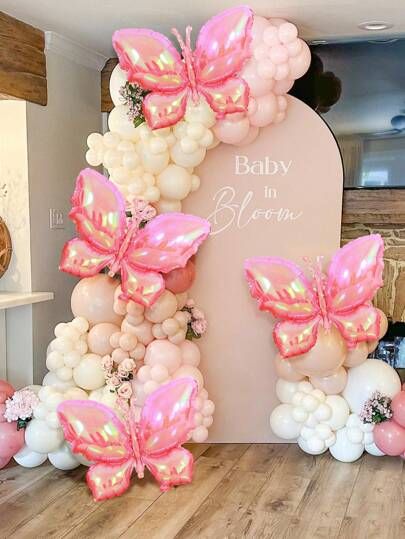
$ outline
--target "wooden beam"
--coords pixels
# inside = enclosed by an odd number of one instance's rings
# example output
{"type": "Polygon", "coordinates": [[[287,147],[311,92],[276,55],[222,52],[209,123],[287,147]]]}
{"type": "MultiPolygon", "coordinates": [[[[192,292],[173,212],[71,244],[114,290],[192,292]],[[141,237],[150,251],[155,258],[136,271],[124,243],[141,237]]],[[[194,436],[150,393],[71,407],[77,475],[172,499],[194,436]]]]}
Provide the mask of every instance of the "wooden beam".
{"type": "Polygon", "coordinates": [[[0,94],[4,97],[23,99],[41,105],[47,105],[47,100],[46,57],[44,52],[45,42],[44,32],[18,20],[0,11],[0,94]]]}
{"type": "Polygon", "coordinates": [[[379,224],[392,225],[405,224],[405,189],[356,189],[354,190],[345,190],[343,200],[343,208],[342,223],[349,224],[357,223],[379,225],[379,224]]]}
{"type": "Polygon", "coordinates": [[[112,71],[118,63],[118,58],[109,58],[101,72],[101,112],[109,112],[113,109],[114,105],[111,99],[109,89],[109,83],[112,71]]]}

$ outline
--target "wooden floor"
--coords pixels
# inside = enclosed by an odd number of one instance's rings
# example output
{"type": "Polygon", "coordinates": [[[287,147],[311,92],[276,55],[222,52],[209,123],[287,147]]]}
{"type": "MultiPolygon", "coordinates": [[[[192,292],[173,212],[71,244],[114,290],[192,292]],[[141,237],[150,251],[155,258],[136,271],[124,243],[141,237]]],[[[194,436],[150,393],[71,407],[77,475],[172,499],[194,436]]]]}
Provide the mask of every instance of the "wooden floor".
{"type": "Polygon", "coordinates": [[[162,494],[149,476],[143,481],[134,478],[131,489],[121,497],[101,503],[93,502],[84,479],[85,468],[81,467],[71,472],[58,471],[48,464],[32,469],[26,469],[12,464],[0,471],[0,538],[94,538],[103,539],[120,537],[145,539],[224,538],[321,538],[376,539],[405,537],[405,507],[404,500],[405,474],[402,460],[398,458],[364,456],[360,461],[349,465],[337,462],[328,454],[312,457],[301,452],[296,445],[279,444],[265,445],[232,444],[214,445],[203,444],[190,447],[196,458],[194,483],[162,494]]]}

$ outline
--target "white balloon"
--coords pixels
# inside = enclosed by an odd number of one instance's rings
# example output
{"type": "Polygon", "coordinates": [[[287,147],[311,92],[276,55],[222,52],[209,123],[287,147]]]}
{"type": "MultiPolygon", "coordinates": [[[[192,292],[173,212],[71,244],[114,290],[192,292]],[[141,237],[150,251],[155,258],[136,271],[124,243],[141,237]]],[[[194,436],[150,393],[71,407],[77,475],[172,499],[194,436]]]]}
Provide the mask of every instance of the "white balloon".
{"type": "Polygon", "coordinates": [[[25,438],[26,446],[31,450],[40,453],[47,453],[56,451],[64,440],[62,429],[56,429],[50,428],[44,420],[40,419],[32,419],[28,424],[25,433],[25,438]]]}
{"type": "Polygon", "coordinates": [[[71,470],[77,468],[80,464],[80,463],[71,452],[70,448],[67,443],[64,443],[58,450],[54,452],[50,452],[48,455],[49,460],[54,467],[61,470],[71,470]]]}
{"type": "Polygon", "coordinates": [[[349,416],[349,407],[347,403],[344,398],[338,395],[329,395],[326,399],[325,403],[331,408],[332,414],[330,418],[325,421],[333,430],[337,430],[342,428],[345,426],[349,416]]]}
{"type": "Polygon", "coordinates": [[[193,152],[189,153],[185,153],[182,148],[181,144],[178,140],[171,148],[170,153],[172,159],[176,164],[186,168],[191,167],[195,167],[199,165],[204,159],[206,154],[206,148],[200,147],[193,152]]]}
{"type": "Polygon", "coordinates": [[[297,441],[300,448],[305,452],[312,455],[318,455],[324,453],[327,449],[327,447],[323,446],[321,450],[315,451],[314,450],[309,448],[307,440],[301,437],[299,437],[297,441]]]}
{"type": "Polygon", "coordinates": [[[108,124],[110,131],[119,134],[123,139],[136,141],[138,137],[138,134],[134,126],[128,117],[129,108],[126,104],[117,106],[110,112],[108,120],[108,124]]]}
{"type": "Polygon", "coordinates": [[[158,213],[179,212],[181,211],[181,201],[179,200],[169,200],[161,198],[156,204],[156,207],[158,211],[158,213]]]}
{"type": "Polygon", "coordinates": [[[384,456],[385,454],[378,448],[374,442],[373,443],[365,445],[365,451],[370,454],[374,456],[384,456]]]}
{"type": "Polygon", "coordinates": [[[276,394],[279,400],[283,403],[291,403],[293,396],[297,390],[297,383],[292,382],[279,378],[276,383],[276,394]]]}
{"type": "Polygon", "coordinates": [[[334,458],[342,462],[354,462],[360,458],[364,451],[364,445],[361,443],[352,443],[349,439],[347,435],[347,428],[345,427],[336,431],[336,442],[329,447],[330,452],[334,458]]]}
{"type": "Polygon", "coordinates": [[[31,468],[38,466],[44,463],[47,459],[47,453],[40,453],[33,451],[24,445],[20,451],[13,456],[14,460],[20,465],[24,467],[31,468]]]}
{"type": "Polygon", "coordinates": [[[42,383],[43,386],[51,386],[55,388],[56,390],[61,391],[63,392],[72,387],[75,387],[75,384],[73,380],[64,381],[60,380],[56,374],[56,373],[52,372],[48,372],[45,376],[42,383]]]}
{"type": "Polygon", "coordinates": [[[401,389],[401,382],[399,377],[395,370],[386,363],[380,360],[374,359],[368,359],[359,366],[348,369],[347,384],[342,394],[348,403],[351,410],[357,414],[360,414],[366,400],[370,398],[376,390],[392,399],[401,389]]]}
{"type": "Polygon", "coordinates": [[[270,419],[270,425],[274,433],[279,437],[283,439],[295,439],[299,436],[301,428],[301,424],[296,422],[293,418],[292,411],[294,407],[290,404],[281,404],[275,408],[271,414],[270,419]]]}
{"type": "Polygon", "coordinates": [[[163,198],[173,200],[182,200],[189,194],[192,186],[191,176],[185,168],[171,163],[166,169],[161,172],[157,178],[157,185],[163,198]]]}
{"type": "Polygon", "coordinates": [[[120,93],[121,87],[125,85],[127,81],[126,73],[122,69],[118,63],[113,70],[111,74],[109,86],[110,94],[112,100],[115,106],[122,105],[124,101],[120,93]]]}
{"type": "Polygon", "coordinates": [[[77,385],[82,388],[88,390],[92,390],[97,389],[103,386],[105,382],[105,378],[104,371],[101,364],[101,358],[98,354],[85,354],[78,366],[73,369],[73,378],[77,385]]]}

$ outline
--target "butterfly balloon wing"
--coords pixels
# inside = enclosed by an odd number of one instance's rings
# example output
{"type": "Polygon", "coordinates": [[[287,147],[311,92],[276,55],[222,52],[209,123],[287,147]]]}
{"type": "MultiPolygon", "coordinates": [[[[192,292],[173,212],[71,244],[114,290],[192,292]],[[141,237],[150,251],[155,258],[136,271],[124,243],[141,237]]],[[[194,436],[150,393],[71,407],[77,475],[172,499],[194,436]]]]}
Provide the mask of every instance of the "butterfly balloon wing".
{"type": "Polygon", "coordinates": [[[246,82],[237,76],[246,61],[250,56],[251,30],[253,22],[253,14],[250,8],[246,6],[237,6],[224,11],[212,18],[204,25],[199,34],[194,55],[195,70],[198,89],[205,97],[213,110],[220,116],[230,113],[247,111],[249,96],[249,88],[246,82]]]}
{"type": "Polygon", "coordinates": [[[127,72],[128,80],[139,85],[144,89],[153,92],[145,97],[143,104],[143,111],[148,124],[153,129],[162,128],[177,123],[184,115],[187,103],[188,85],[184,64],[179,54],[168,38],[161,34],[147,29],[122,29],[113,34],[113,45],[117,53],[121,68],[127,72]]]}
{"type": "Polygon", "coordinates": [[[159,483],[162,490],[166,490],[172,486],[191,482],[193,469],[193,457],[191,453],[181,446],[189,439],[190,432],[194,427],[194,401],[197,395],[197,383],[192,378],[182,378],[170,382],[162,386],[148,397],[143,407],[139,424],[139,432],[138,439],[142,460],[159,483]]]}
{"type": "Polygon", "coordinates": [[[138,233],[131,244],[123,261],[121,274],[123,295],[147,306],[151,305],[164,290],[164,281],[160,273],[166,273],[176,268],[184,267],[191,256],[195,254],[199,247],[209,234],[210,227],[209,222],[196,216],[179,213],[161,214],[151,221],[142,229],[138,233]]]}
{"type": "Polygon", "coordinates": [[[372,306],[371,301],[376,292],[383,284],[382,276],[383,272],[383,255],[384,245],[381,236],[376,233],[356,239],[348,243],[336,253],[332,260],[329,268],[326,289],[326,297],[328,310],[332,319],[348,342],[354,344],[359,342],[378,339],[380,324],[380,316],[377,310],[372,306]]]}
{"type": "Polygon", "coordinates": [[[101,500],[120,495],[129,487],[131,475],[134,467],[134,463],[131,439],[124,425],[110,408],[91,400],[68,400],[63,402],[58,406],[57,413],[65,438],[70,444],[73,452],[82,454],[87,460],[93,463],[87,473],[87,481],[95,500],[101,500]]]}
{"type": "Polygon", "coordinates": [[[320,321],[318,304],[310,282],[300,268],[292,262],[278,257],[256,257],[245,260],[245,274],[252,297],[258,300],[260,310],[271,312],[275,318],[281,319],[275,325],[273,331],[274,340],[283,357],[290,357],[307,352],[316,342],[318,326],[320,321]]]}
{"type": "Polygon", "coordinates": [[[83,277],[94,275],[111,262],[118,251],[124,235],[126,226],[125,205],[123,198],[115,186],[102,175],[94,170],[87,168],[80,173],[77,179],[74,193],[72,199],[72,209],[69,215],[75,224],[79,237],[68,242],[63,249],[60,264],[60,269],[69,273],[83,277]]]}

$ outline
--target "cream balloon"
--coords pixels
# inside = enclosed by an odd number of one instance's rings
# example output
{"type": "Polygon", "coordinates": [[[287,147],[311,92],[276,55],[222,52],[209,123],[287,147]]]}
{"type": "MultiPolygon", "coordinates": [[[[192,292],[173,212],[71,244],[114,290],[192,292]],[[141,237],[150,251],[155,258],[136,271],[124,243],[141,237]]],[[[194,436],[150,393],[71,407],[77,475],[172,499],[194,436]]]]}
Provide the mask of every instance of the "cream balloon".
{"type": "Polygon", "coordinates": [[[182,356],[182,363],[185,365],[190,365],[196,367],[200,364],[201,355],[200,351],[198,347],[194,342],[189,340],[184,340],[179,346],[182,356]]]}
{"type": "Polygon", "coordinates": [[[177,200],[170,200],[162,199],[162,198],[153,206],[155,206],[159,214],[163,213],[176,212],[180,212],[181,210],[182,204],[181,206],[181,201],[177,200]]]}
{"type": "Polygon", "coordinates": [[[279,378],[276,383],[276,394],[279,400],[283,403],[291,403],[294,395],[298,390],[298,384],[293,382],[288,381],[281,378],[279,378]]]}
{"type": "Polygon", "coordinates": [[[248,118],[244,117],[237,121],[234,121],[227,118],[219,119],[213,129],[216,137],[222,142],[229,144],[235,144],[239,143],[245,139],[249,133],[250,124],[248,118]]]}
{"type": "Polygon", "coordinates": [[[347,383],[343,392],[343,396],[349,404],[351,410],[356,414],[360,414],[365,403],[376,390],[382,394],[391,398],[401,391],[401,382],[399,377],[395,370],[385,362],[375,359],[368,359],[363,363],[356,367],[349,369],[347,383]]]}
{"type": "Polygon", "coordinates": [[[331,327],[328,331],[321,327],[319,327],[317,339],[315,344],[307,353],[294,357],[292,361],[295,369],[302,374],[309,376],[328,376],[334,373],[343,363],[347,354],[347,348],[345,342],[337,328],[331,327]]]}
{"type": "Polygon", "coordinates": [[[113,309],[115,290],[119,284],[118,280],[112,279],[105,274],[99,274],[92,277],[81,279],[72,291],[71,304],[72,311],[75,317],[83,317],[92,325],[106,322],[118,325],[120,325],[123,317],[115,313],[113,309]]]}
{"type": "Polygon", "coordinates": [[[99,355],[90,353],[83,356],[79,365],[73,369],[73,379],[78,386],[86,390],[94,390],[102,387],[105,383],[105,378],[104,371],[101,364],[101,358],[99,355]]]}
{"type": "Polygon", "coordinates": [[[188,378],[188,377],[193,378],[197,382],[199,392],[203,388],[204,380],[202,374],[196,367],[189,365],[184,365],[177,369],[173,375],[173,379],[188,378]]]}
{"type": "Polygon", "coordinates": [[[126,105],[120,105],[113,108],[113,110],[109,114],[108,120],[108,124],[110,131],[119,134],[123,139],[128,140],[137,141],[138,135],[136,129],[128,117],[129,107],[126,105]]]}
{"type": "Polygon", "coordinates": [[[332,410],[332,414],[327,420],[323,421],[330,426],[334,431],[340,429],[345,426],[350,413],[348,405],[344,398],[339,395],[330,395],[326,397],[325,404],[332,410]]]}
{"type": "Polygon", "coordinates": [[[154,303],[152,306],[145,309],[144,317],[151,322],[156,323],[161,323],[168,318],[170,318],[176,313],[178,305],[177,302],[176,297],[173,293],[168,290],[165,290],[154,303]]]}
{"type": "Polygon", "coordinates": [[[66,442],[56,451],[48,453],[48,458],[51,463],[55,468],[66,471],[75,469],[80,466],[80,462],[76,459],[67,443],[66,442]]]}
{"type": "Polygon", "coordinates": [[[113,348],[110,343],[110,339],[113,334],[120,331],[120,329],[117,325],[109,323],[100,323],[92,327],[87,337],[88,346],[90,352],[101,355],[102,356],[112,354],[113,348]]]}
{"type": "Polygon", "coordinates": [[[183,167],[173,164],[171,164],[161,172],[157,178],[157,186],[159,189],[162,197],[166,199],[182,200],[191,192],[191,174],[183,167]]]}
{"type": "Polygon", "coordinates": [[[170,154],[173,161],[176,164],[186,168],[198,166],[204,159],[206,154],[206,148],[200,147],[192,153],[185,153],[183,150],[179,141],[177,141],[170,150],[170,154]]]}
{"type": "Polygon", "coordinates": [[[339,367],[336,372],[328,376],[320,377],[310,377],[309,381],[316,388],[322,390],[325,394],[332,395],[337,394],[342,392],[346,384],[347,380],[347,373],[345,367],[339,367]]]}
{"type": "Polygon", "coordinates": [[[344,366],[350,368],[355,367],[363,363],[367,358],[369,354],[368,342],[361,342],[354,347],[348,349],[348,353],[344,362],[344,366]]]}

